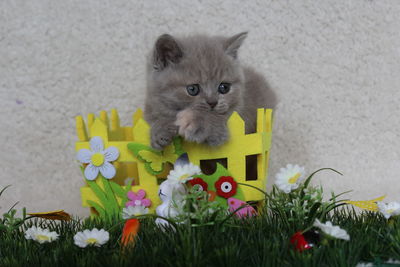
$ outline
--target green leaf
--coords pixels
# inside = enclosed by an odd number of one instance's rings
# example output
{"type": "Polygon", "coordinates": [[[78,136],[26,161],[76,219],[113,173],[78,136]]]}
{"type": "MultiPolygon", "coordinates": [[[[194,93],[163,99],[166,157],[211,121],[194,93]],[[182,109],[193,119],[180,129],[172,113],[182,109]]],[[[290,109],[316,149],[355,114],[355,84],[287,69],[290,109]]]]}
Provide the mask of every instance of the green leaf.
{"type": "Polygon", "coordinates": [[[128,186],[121,186],[118,184],[111,181],[109,183],[111,187],[114,192],[114,194],[121,198],[121,203],[120,207],[124,207],[126,203],[128,200],[127,193],[130,189],[130,187],[128,186]]]}
{"type": "Polygon", "coordinates": [[[233,217],[236,213],[238,211],[250,205],[247,204],[245,205],[243,205],[235,209],[234,211],[230,212],[230,214],[226,216],[227,217],[218,224],[221,226],[228,220],[233,217]]]}
{"type": "Polygon", "coordinates": [[[97,182],[91,181],[87,181],[88,184],[91,189],[99,199],[101,203],[102,202],[107,202],[107,199],[105,194],[101,188],[95,183],[97,182]]]}
{"type": "Polygon", "coordinates": [[[4,187],[0,192],[0,197],[6,189],[12,186],[10,185],[8,185],[4,187]]]}
{"type": "Polygon", "coordinates": [[[325,170],[330,170],[339,174],[339,175],[343,175],[343,174],[336,170],[331,168],[322,168],[314,172],[306,179],[302,188],[304,189],[307,188],[313,176],[319,172],[325,170]]]}
{"type": "Polygon", "coordinates": [[[93,181],[88,181],[88,184],[89,186],[95,194],[106,211],[108,210],[112,210],[112,206],[109,202],[107,196],[103,190],[93,181]]]}
{"type": "Polygon", "coordinates": [[[322,203],[320,202],[316,202],[318,203],[314,203],[309,212],[310,215],[314,217],[317,212],[317,210],[321,207],[322,203]]]}
{"type": "Polygon", "coordinates": [[[19,204],[18,200],[15,204],[14,202],[14,205],[9,209],[7,213],[11,213],[9,212],[13,213],[13,216],[16,212],[16,210],[13,210],[14,207],[19,204]]]}
{"type": "Polygon", "coordinates": [[[354,190],[349,190],[347,191],[346,191],[336,195],[334,195],[328,200],[331,201],[336,200],[338,197],[351,192],[354,190]]]}
{"type": "Polygon", "coordinates": [[[182,138],[178,136],[173,138],[173,143],[175,150],[175,154],[179,156],[178,157],[184,153],[186,152],[183,150],[182,143],[182,138]]]}
{"type": "Polygon", "coordinates": [[[107,210],[107,212],[119,216],[120,207],[116,198],[114,192],[111,187],[110,184],[109,180],[104,178],[105,177],[100,177],[102,178],[105,191],[109,204],[112,207],[111,210],[107,210]]]}
{"type": "Polygon", "coordinates": [[[102,218],[106,218],[106,213],[104,208],[103,208],[97,203],[91,200],[87,200],[88,204],[94,208],[98,212],[100,217],[102,218]]]}
{"type": "Polygon", "coordinates": [[[262,193],[267,197],[268,197],[268,193],[259,188],[252,185],[247,184],[243,183],[237,183],[237,184],[245,186],[250,187],[257,190],[258,191],[262,193]]]}

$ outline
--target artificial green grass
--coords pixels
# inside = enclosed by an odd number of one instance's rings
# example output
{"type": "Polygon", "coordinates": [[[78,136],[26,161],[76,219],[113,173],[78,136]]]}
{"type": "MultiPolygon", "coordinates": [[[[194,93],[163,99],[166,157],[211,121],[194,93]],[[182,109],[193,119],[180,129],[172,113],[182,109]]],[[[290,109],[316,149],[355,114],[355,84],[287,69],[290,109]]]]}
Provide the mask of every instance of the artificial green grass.
{"type": "Polygon", "coordinates": [[[265,202],[259,216],[245,219],[238,219],[215,206],[215,202],[209,202],[195,194],[188,194],[187,199],[187,212],[179,220],[184,222],[163,230],[156,226],[154,217],[146,216],[139,218],[141,222],[140,230],[134,247],[122,249],[120,243],[124,221],[118,218],[74,220],[61,222],[34,218],[15,219],[15,209],[11,209],[0,221],[0,266],[355,266],[360,262],[371,262],[378,266],[394,266],[383,263],[389,259],[400,260],[400,215],[386,220],[380,213],[368,212],[358,212],[338,199],[341,195],[334,195],[328,200],[323,201],[323,188],[308,185],[314,173],[298,188],[287,195],[274,186],[272,191],[266,195],[265,202]],[[300,252],[296,251],[290,241],[291,236],[296,232],[311,229],[316,218],[324,222],[329,220],[347,231],[350,236],[350,241],[335,239],[325,239],[311,249],[300,252]],[[96,227],[106,229],[110,234],[110,240],[101,247],[80,248],[74,245],[73,238],[76,232],[96,227]],[[34,225],[59,233],[59,239],[51,243],[41,244],[25,239],[23,231],[34,225]]]}
{"type": "Polygon", "coordinates": [[[399,219],[391,220],[389,224],[384,217],[378,214],[369,212],[358,215],[353,210],[337,211],[327,217],[336,224],[347,230],[351,237],[351,241],[337,240],[330,240],[327,244],[323,244],[301,253],[294,250],[289,241],[291,236],[302,228],[296,227],[297,223],[284,223],[279,215],[270,213],[246,220],[232,220],[220,225],[210,225],[193,227],[188,224],[179,225],[176,231],[172,228],[162,231],[156,226],[151,218],[141,219],[141,226],[135,247],[122,251],[119,243],[124,222],[117,222],[105,224],[100,221],[90,220],[83,221],[75,220],[60,223],[39,219],[27,221],[23,228],[35,225],[55,231],[61,234],[59,240],[46,244],[41,245],[31,240],[26,240],[22,231],[0,232],[0,266],[147,266],[355,266],[359,261],[380,263],[390,258],[400,260],[400,223],[399,219]],[[90,229],[94,227],[103,228],[110,232],[110,241],[101,247],[78,248],[73,242],[73,237],[76,232],[85,229],[90,229]]]}

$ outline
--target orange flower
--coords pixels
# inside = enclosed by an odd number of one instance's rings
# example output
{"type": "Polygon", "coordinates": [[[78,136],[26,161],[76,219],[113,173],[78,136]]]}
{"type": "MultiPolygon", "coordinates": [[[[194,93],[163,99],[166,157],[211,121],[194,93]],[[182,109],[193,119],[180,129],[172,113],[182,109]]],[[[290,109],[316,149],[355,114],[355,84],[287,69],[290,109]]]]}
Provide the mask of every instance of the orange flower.
{"type": "Polygon", "coordinates": [[[123,230],[121,242],[123,247],[124,247],[129,244],[131,244],[133,245],[135,241],[135,238],[139,230],[140,224],[139,220],[137,219],[130,219],[125,222],[125,224],[123,230]]]}

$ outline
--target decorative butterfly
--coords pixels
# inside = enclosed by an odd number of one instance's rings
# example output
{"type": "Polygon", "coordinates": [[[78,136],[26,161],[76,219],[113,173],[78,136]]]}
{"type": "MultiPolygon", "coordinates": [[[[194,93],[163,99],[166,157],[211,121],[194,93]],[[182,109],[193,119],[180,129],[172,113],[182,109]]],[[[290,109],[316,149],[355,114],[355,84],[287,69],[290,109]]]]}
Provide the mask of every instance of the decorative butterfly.
{"type": "Polygon", "coordinates": [[[360,208],[363,209],[371,211],[377,211],[378,209],[376,202],[382,201],[386,196],[386,195],[370,200],[360,201],[344,201],[344,203],[350,204],[360,208]]]}
{"type": "Polygon", "coordinates": [[[133,152],[133,153],[137,158],[145,163],[145,167],[148,172],[153,175],[158,175],[164,171],[165,163],[170,162],[175,162],[179,156],[183,153],[180,138],[175,138],[172,145],[166,147],[163,151],[159,151],[155,150],[149,146],[138,143],[129,143],[127,146],[129,150],[133,152]]]}

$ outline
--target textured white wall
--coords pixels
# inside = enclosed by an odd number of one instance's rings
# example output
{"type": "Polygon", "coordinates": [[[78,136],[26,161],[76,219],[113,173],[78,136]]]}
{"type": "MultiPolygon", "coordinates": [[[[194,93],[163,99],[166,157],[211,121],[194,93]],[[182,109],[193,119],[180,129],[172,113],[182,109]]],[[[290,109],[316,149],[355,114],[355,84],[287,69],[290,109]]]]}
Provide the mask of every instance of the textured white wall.
{"type": "Polygon", "coordinates": [[[197,32],[227,35],[249,30],[250,34],[241,50],[240,56],[243,62],[254,66],[264,73],[279,95],[280,103],[275,115],[273,142],[269,184],[279,168],[287,163],[301,163],[310,171],[323,167],[332,167],[344,172],[343,177],[328,173],[317,177],[316,182],[323,183],[327,191],[340,192],[353,189],[352,197],[366,199],[388,194],[388,200],[399,200],[400,149],[400,75],[400,1],[394,1],[213,1],[106,1],[28,1],[2,0],[0,4],[0,171],[0,186],[13,185],[0,199],[2,212],[17,200],[31,211],[43,211],[62,208],[76,215],[87,215],[87,210],[80,207],[79,187],[84,183],[75,159],[74,144],[76,140],[74,119],[76,115],[118,107],[124,124],[130,123],[130,117],[135,109],[143,105],[145,82],[145,56],[160,33],[183,34],[197,32]]]}

